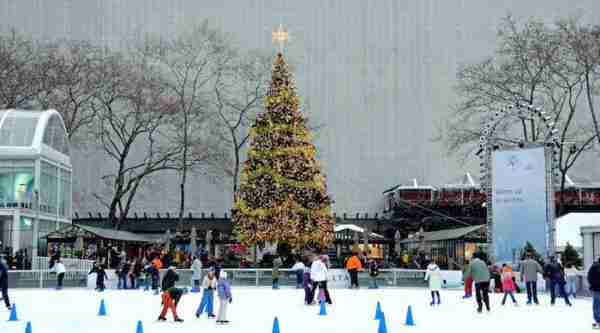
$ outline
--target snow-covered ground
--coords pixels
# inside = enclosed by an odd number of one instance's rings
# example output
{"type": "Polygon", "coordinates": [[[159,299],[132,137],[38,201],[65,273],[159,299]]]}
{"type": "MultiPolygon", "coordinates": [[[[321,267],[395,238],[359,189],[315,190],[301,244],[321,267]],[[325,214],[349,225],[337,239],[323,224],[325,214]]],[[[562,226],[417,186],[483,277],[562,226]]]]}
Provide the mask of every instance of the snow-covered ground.
{"type": "Polygon", "coordinates": [[[380,300],[386,319],[388,332],[484,332],[489,333],[504,332],[585,332],[592,331],[591,299],[576,299],[572,308],[567,307],[562,300],[558,300],[556,306],[550,307],[548,294],[541,295],[541,306],[525,306],[525,294],[516,295],[521,306],[515,308],[512,304],[500,307],[501,295],[493,294],[491,298],[492,309],[491,313],[476,314],[475,299],[461,300],[462,293],[458,291],[441,291],[442,303],[440,307],[429,307],[429,293],[427,289],[332,290],[334,305],[327,307],[328,315],[318,316],[319,306],[303,306],[303,291],[291,289],[272,290],[265,288],[237,288],[233,286],[233,303],[229,309],[230,326],[217,326],[214,321],[203,317],[197,320],[193,314],[200,301],[201,294],[185,294],[178,308],[179,315],[184,319],[185,323],[174,323],[169,313],[167,323],[157,323],[161,297],[142,291],[108,291],[102,294],[85,289],[47,290],[10,290],[10,296],[17,305],[19,322],[8,322],[9,312],[2,307],[0,311],[0,333],[21,333],[25,331],[26,321],[32,321],[33,333],[135,333],[137,321],[142,320],[145,333],[196,333],[200,332],[271,333],[273,317],[279,317],[281,333],[314,333],[327,332],[362,333],[377,332],[377,323],[374,319],[376,302],[380,300]],[[404,323],[408,305],[412,306],[416,327],[404,327],[404,323]],[[99,305],[103,297],[106,302],[108,317],[97,317],[99,305]]]}

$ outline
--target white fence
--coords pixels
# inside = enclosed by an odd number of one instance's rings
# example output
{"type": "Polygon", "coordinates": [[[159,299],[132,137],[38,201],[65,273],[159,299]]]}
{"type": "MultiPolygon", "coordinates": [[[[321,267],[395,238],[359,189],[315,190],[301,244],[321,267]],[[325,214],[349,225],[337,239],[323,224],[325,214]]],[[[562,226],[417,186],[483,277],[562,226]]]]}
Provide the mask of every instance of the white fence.
{"type": "MultiPolygon", "coordinates": [[[[67,271],[90,271],[94,265],[92,260],[79,259],[69,258],[61,258],[61,262],[64,264],[67,271]]],[[[48,257],[38,257],[32,257],[32,270],[40,270],[45,271],[49,270],[50,258],[48,257]]]]}

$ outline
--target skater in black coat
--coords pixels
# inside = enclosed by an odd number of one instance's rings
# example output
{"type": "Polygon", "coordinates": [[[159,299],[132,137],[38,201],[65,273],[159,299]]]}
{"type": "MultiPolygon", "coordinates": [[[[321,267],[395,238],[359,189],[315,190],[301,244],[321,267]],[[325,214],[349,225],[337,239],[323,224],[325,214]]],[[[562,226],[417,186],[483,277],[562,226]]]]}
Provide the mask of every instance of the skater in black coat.
{"type": "Polygon", "coordinates": [[[175,287],[175,283],[179,280],[179,277],[176,271],[175,267],[169,267],[169,268],[162,281],[162,285],[161,287],[163,291],[166,291],[171,288],[175,287]]]}
{"type": "Polygon", "coordinates": [[[92,269],[89,273],[89,274],[96,273],[97,277],[96,278],[96,290],[101,292],[105,290],[105,282],[104,282],[108,277],[103,265],[99,264],[100,263],[95,263],[94,267],[92,269]]]}
{"type": "Polygon", "coordinates": [[[594,321],[593,328],[596,329],[600,329],[600,259],[592,265],[589,270],[587,276],[590,291],[592,292],[592,298],[593,302],[592,304],[594,321]]]}
{"type": "Polygon", "coordinates": [[[0,258],[0,288],[1,294],[7,309],[11,309],[11,307],[8,294],[8,268],[6,264],[2,258],[0,258]]]}

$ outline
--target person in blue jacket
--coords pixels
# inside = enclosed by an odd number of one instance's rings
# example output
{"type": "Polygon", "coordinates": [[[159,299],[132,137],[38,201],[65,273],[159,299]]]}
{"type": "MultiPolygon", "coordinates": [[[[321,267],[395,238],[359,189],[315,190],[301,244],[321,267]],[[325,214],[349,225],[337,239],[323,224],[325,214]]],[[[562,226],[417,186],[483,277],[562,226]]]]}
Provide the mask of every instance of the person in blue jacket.
{"type": "Polygon", "coordinates": [[[11,306],[8,294],[8,268],[3,258],[0,258],[0,288],[2,296],[3,299],[7,309],[11,310],[11,306]]]}

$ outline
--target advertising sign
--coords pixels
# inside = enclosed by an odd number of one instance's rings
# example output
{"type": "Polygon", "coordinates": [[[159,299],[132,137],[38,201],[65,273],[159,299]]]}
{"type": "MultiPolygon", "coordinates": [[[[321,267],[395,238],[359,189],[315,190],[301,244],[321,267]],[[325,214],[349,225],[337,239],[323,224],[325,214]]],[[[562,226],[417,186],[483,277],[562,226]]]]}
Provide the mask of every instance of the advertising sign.
{"type": "Polygon", "coordinates": [[[492,157],[492,228],[493,244],[496,262],[513,262],[517,260],[521,250],[526,242],[530,242],[541,255],[546,254],[547,250],[546,236],[547,232],[547,208],[546,163],[545,152],[543,147],[537,148],[504,151],[494,151],[492,157]]]}

